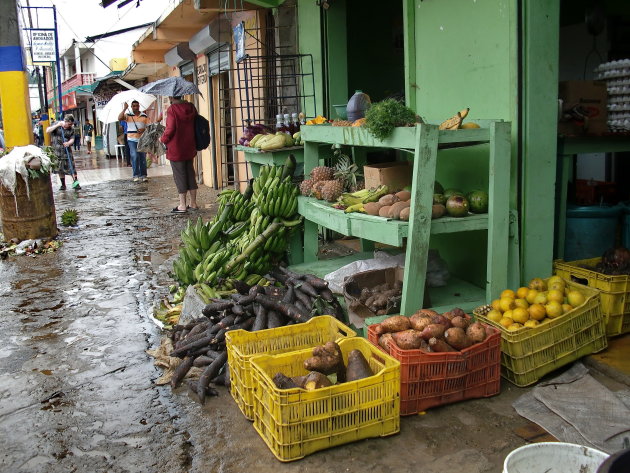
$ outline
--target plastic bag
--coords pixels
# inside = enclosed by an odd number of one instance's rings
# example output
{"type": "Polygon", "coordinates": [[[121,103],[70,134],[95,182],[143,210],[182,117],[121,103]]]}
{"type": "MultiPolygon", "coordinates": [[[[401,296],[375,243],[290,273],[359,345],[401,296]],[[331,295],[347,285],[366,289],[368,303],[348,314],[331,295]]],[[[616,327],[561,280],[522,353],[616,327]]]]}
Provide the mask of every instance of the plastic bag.
{"type": "Polygon", "coordinates": [[[150,154],[160,155],[164,153],[165,147],[163,143],[159,141],[165,129],[165,127],[159,123],[148,124],[144,132],[139,139],[137,149],[139,152],[152,153],[150,154]]]}

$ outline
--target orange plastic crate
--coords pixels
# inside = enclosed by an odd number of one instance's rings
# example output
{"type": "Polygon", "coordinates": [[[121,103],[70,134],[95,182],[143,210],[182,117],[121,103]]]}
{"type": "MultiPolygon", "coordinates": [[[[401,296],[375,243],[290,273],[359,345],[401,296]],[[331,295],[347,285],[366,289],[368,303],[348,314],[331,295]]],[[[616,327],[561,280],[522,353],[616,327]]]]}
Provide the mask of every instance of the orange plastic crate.
{"type": "MultiPolygon", "coordinates": [[[[500,392],[501,332],[488,324],[483,324],[489,336],[483,342],[457,352],[433,353],[421,349],[411,350],[404,350],[392,345],[389,354],[401,363],[401,415],[412,415],[430,408],[467,399],[493,396],[500,392]]],[[[378,336],[374,331],[375,324],[368,327],[368,340],[385,352],[378,344],[378,336]]]]}

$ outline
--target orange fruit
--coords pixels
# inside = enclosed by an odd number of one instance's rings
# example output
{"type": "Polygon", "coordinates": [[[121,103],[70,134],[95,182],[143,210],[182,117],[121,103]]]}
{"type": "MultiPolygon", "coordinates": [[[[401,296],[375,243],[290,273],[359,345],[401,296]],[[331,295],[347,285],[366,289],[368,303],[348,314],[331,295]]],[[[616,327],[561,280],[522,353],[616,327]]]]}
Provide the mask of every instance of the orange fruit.
{"type": "Polygon", "coordinates": [[[491,302],[492,309],[499,311],[500,309],[500,299],[496,299],[491,302]]]}
{"type": "Polygon", "coordinates": [[[534,303],[543,305],[547,303],[548,302],[547,297],[547,293],[545,292],[539,292],[534,299],[534,303]]]}
{"type": "Polygon", "coordinates": [[[539,292],[537,290],[533,289],[529,289],[527,294],[526,299],[529,304],[533,304],[535,299],[539,292]]]}
{"type": "Polygon", "coordinates": [[[515,299],[516,297],[516,296],[514,291],[510,289],[507,289],[501,292],[500,298],[510,298],[515,299]]]}
{"type": "Polygon", "coordinates": [[[557,301],[550,301],[545,305],[545,309],[548,317],[553,318],[559,317],[563,312],[561,303],[557,301]]]}
{"type": "Polygon", "coordinates": [[[515,300],[515,307],[520,307],[526,309],[529,307],[529,304],[526,299],[520,298],[515,300]]]}
{"type": "Polygon", "coordinates": [[[574,307],[572,305],[568,304],[562,304],[563,313],[566,313],[574,309],[574,307]]]}
{"type": "Polygon", "coordinates": [[[535,320],[539,321],[545,318],[546,314],[546,310],[544,306],[540,304],[533,304],[528,308],[529,318],[535,320]]]}
{"type": "Polygon", "coordinates": [[[486,317],[490,320],[498,323],[503,317],[502,313],[498,310],[494,309],[487,313],[486,317]]]}
{"type": "Polygon", "coordinates": [[[512,319],[517,323],[524,324],[530,318],[527,309],[520,307],[516,307],[512,312],[512,319]]]}
{"type": "Polygon", "coordinates": [[[523,326],[523,325],[519,323],[513,323],[507,327],[507,330],[511,332],[514,331],[516,331],[524,327],[523,326]]]}
{"type": "Polygon", "coordinates": [[[502,317],[504,317],[512,319],[512,310],[507,310],[509,311],[505,311],[502,315],[502,317]]]}
{"type": "Polygon", "coordinates": [[[513,309],[515,307],[514,302],[514,298],[506,297],[502,297],[499,302],[500,308],[503,312],[513,309]]]}
{"type": "Polygon", "coordinates": [[[550,289],[547,293],[547,301],[556,301],[561,303],[562,304],[564,300],[564,294],[562,291],[554,289],[550,289]]]}
{"type": "Polygon", "coordinates": [[[519,299],[524,299],[526,298],[529,291],[529,288],[525,287],[520,287],[516,292],[516,297],[519,299]]]}
{"type": "Polygon", "coordinates": [[[499,322],[503,327],[507,328],[514,323],[512,319],[508,317],[503,317],[499,322]]]}
{"type": "Polygon", "coordinates": [[[528,287],[531,289],[534,289],[540,292],[540,291],[544,291],[547,289],[546,284],[541,278],[533,278],[529,283],[528,287]]]}
{"type": "Polygon", "coordinates": [[[526,322],[525,321],[524,327],[533,328],[541,324],[540,323],[538,320],[531,319],[526,322]]]}
{"type": "Polygon", "coordinates": [[[567,296],[568,302],[571,306],[576,307],[580,306],[584,303],[586,299],[582,293],[581,293],[577,290],[571,290],[568,294],[567,296]]]}

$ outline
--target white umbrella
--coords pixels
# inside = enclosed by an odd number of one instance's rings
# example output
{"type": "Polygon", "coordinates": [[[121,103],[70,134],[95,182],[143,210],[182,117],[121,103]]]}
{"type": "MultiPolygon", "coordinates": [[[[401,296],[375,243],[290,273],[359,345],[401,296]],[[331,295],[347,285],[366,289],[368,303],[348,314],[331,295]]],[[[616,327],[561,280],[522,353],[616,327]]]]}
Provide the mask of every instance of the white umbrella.
{"type": "Polygon", "coordinates": [[[138,90],[127,90],[114,95],[112,98],[101,111],[97,114],[97,118],[104,123],[108,123],[117,122],[124,103],[128,103],[129,107],[127,111],[131,112],[131,102],[135,100],[139,102],[141,112],[145,110],[156,100],[155,96],[141,92],[138,90]]]}

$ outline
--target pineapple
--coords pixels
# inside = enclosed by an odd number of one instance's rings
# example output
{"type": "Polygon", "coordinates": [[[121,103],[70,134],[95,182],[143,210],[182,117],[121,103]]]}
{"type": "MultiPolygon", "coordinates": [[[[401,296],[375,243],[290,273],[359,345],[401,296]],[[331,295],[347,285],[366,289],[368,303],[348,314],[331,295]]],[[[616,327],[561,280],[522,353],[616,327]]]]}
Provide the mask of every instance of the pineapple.
{"type": "Polygon", "coordinates": [[[67,209],[62,213],[61,218],[61,224],[64,226],[71,226],[76,225],[79,219],[78,214],[78,212],[74,209],[67,209]]]}
{"type": "Polygon", "coordinates": [[[315,182],[313,179],[306,179],[301,182],[299,188],[300,186],[300,191],[301,195],[306,196],[310,196],[312,192],[312,188],[315,182]]]}
{"type": "Polygon", "coordinates": [[[322,188],[321,194],[323,199],[329,202],[335,202],[340,197],[344,190],[344,183],[340,180],[330,180],[326,181],[322,188]]]}
{"type": "Polygon", "coordinates": [[[315,182],[322,181],[332,180],[334,176],[334,169],[326,166],[319,166],[314,168],[311,172],[311,177],[315,182]]]}
{"type": "Polygon", "coordinates": [[[329,181],[317,181],[312,185],[311,195],[320,200],[323,198],[322,195],[322,190],[323,186],[329,181]]]}
{"type": "Polygon", "coordinates": [[[357,176],[362,175],[358,172],[358,168],[347,155],[339,153],[338,156],[338,161],[334,169],[334,178],[343,182],[345,192],[353,192],[357,190],[357,176]]]}

